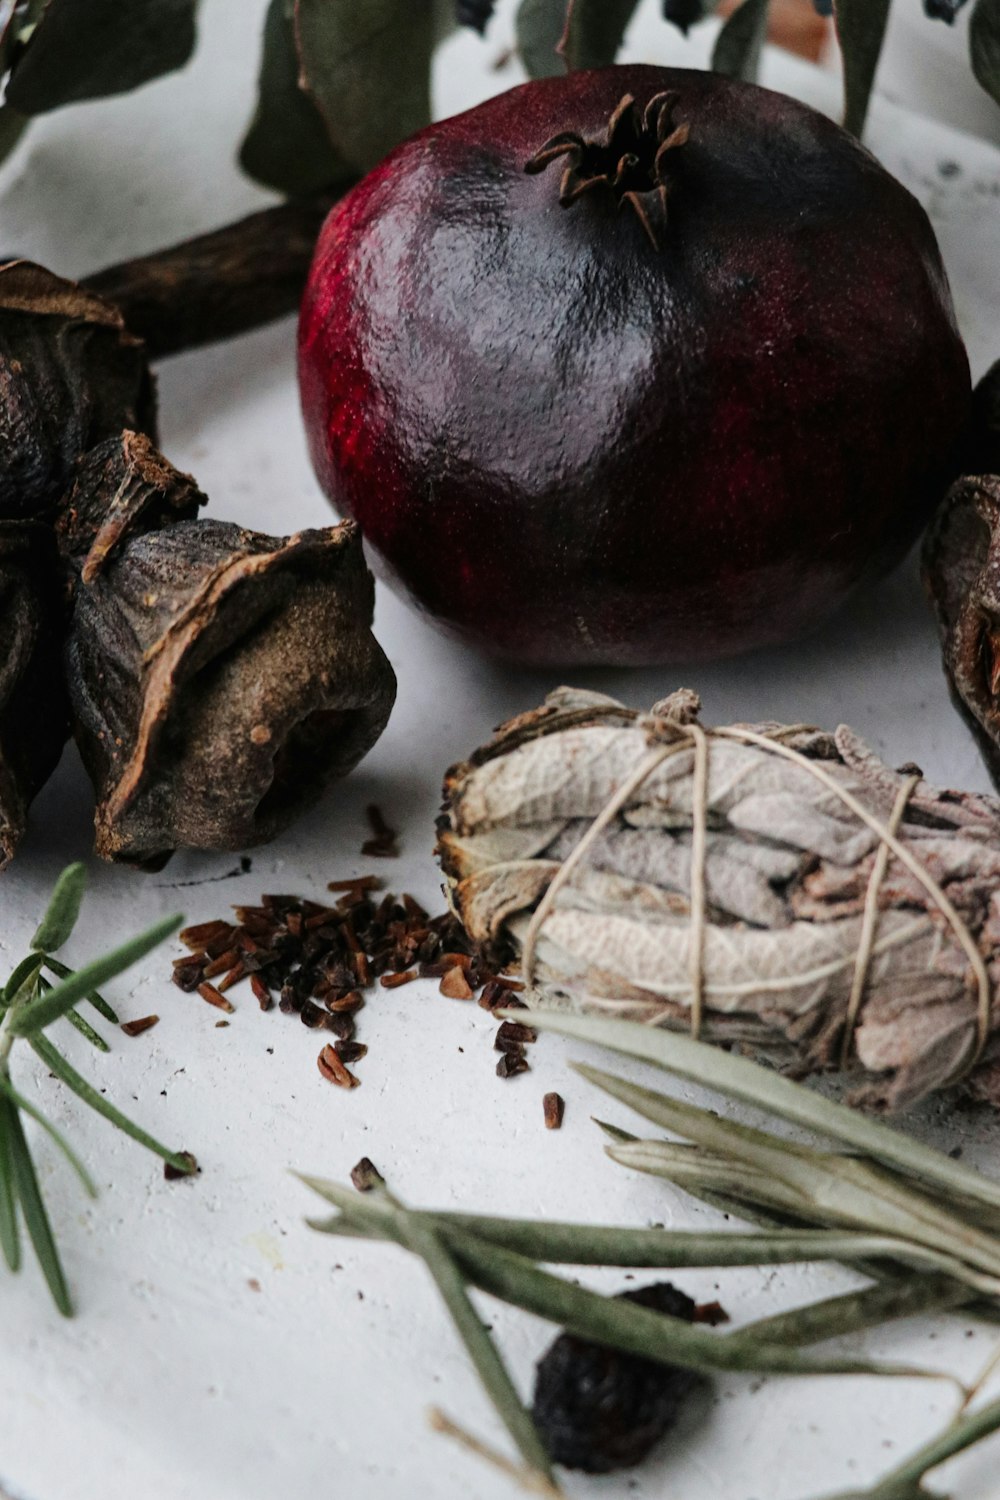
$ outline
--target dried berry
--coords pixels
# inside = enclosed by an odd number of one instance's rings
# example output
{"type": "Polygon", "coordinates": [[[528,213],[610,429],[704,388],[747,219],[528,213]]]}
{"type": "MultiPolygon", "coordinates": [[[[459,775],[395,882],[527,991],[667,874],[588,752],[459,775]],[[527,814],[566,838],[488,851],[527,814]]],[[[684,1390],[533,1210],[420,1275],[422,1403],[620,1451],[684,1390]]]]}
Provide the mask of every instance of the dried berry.
{"type": "MultiPolygon", "coordinates": [[[[592,1473],[604,1473],[639,1463],[675,1422],[683,1404],[700,1380],[693,1372],[620,1352],[564,1333],[557,1338],[537,1366],[532,1416],[553,1462],[592,1473]]],[[[622,1299],[688,1322],[694,1321],[695,1302],[668,1283],[660,1283],[623,1294],[622,1299]]]]}
{"type": "Polygon", "coordinates": [[[335,207],[322,232],[301,316],[299,370],[306,425],[317,474],[339,513],[353,516],[393,577],[452,632],[520,663],[648,663],[723,655],[795,636],[825,620],[855,587],[894,566],[916,538],[956,472],[954,452],[969,414],[970,376],[933,230],[921,205],[838,125],[791,99],[707,72],[625,66],[538,80],[430,127],[400,147],[335,207]]]}
{"type": "MultiPolygon", "coordinates": [[[[374,590],[354,528],[304,532],[285,540],[266,537],[223,522],[186,520],[146,533],[144,517],[172,507],[172,490],[191,503],[191,481],[146,452],[141,509],[133,525],[109,521],[84,555],[73,558],[78,574],[66,661],[77,742],[97,791],[96,846],[101,857],[157,867],[178,847],[242,848],[268,840],[318,797],[326,782],[349,771],[377,739],[387,720],[396,691],[392,670],[370,632],[374,590]]],[[[118,466],[108,457],[95,467],[100,491],[106,495],[119,468],[133,469],[126,433],[118,466]]]]}

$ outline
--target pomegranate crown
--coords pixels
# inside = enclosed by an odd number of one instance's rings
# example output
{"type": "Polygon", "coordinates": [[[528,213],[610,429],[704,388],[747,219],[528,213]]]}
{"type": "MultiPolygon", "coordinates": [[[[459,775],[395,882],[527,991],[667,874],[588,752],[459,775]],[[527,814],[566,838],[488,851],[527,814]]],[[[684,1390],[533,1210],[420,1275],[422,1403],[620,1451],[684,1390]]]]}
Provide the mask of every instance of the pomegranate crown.
{"type": "Polygon", "coordinates": [[[674,182],[670,174],[670,153],[687,142],[691,131],[688,123],[677,123],[674,117],[680,96],[676,90],[657,93],[642,110],[633,95],[626,93],[609,119],[605,141],[589,141],[577,132],[562,132],[551,139],[525,164],[525,172],[534,175],[544,172],[554,160],[567,159],[561,182],[559,201],[567,209],[587,194],[612,192],[620,206],[628,204],[636,213],[655,250],[660,250],[668,218],[668,200],[674,182]]]}

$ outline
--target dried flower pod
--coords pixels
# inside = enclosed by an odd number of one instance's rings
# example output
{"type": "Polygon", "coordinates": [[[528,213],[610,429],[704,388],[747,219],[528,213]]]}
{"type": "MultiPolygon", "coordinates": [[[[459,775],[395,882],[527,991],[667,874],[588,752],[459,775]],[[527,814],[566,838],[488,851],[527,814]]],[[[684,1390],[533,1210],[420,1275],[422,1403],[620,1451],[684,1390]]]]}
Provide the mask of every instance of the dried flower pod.
{"type": "MultiPolygon", "coordinates": [[[[347,773],[376,741],[387,721],[395,696],[395,675],[370,631],[374,589],[353,524],[275,539],[224,522],[181,521],[155,532],[116,536],[110,551],[81,561],[66,657],[75,735],[97,791],[96,846],[101,857],[155,867],[179,846],[220,849],[242,848],[271,839],[319,796],[325,782],[347,773]]],[[[186,475],[165,481],[190,495],[186,475]]]]}
{"type": "Polygon", "coordinates": [[[860,1081],[857,1103],[899,1109],[966,1072],[966,1087],[1000,1105],[1000,1038],[990,1009],[1000,973],[1000,801],[978,794],[938,791],[911,768],[893,773],[845,726],[832,733],[776,725],[708,730],[697,725],[697,697],[679,694],[644,716],[598,694],[562,689],[540,709],[503,727],[494,741],[447,775],[439,852],[455,908],[475,941],[521,951],[536,944],[531,1000],[696,1030],[711,1041],[750,1046],[801,1073],[852,1065],[860,1081]]]}
{"type": "Polygon", "coordinates": [[[155,434],[154,391],[143,344],[126,331],[120,311],[99,297],[33,263],[16,260],[0,266],[0,519],[42,518],[53,513],[69,487],[77,460],[97,443],[128,428],[155,434]]]}
{"type": "Polygon", "coordinates": [[[24,831],[29,804],[57,765],[68,733],[68,708],[59,665],[65,612],[58,584],[55,546],[47,528],[33,523],[0,522],[0,871],[10,861],[24,831]]]}
{"type": "Polygon", "coordinates": [[[942,645],[943,663],[955,703],[973,731],[994,782],[1000,785],[1000,475],[962,478],[950,490],[926,534],[923,552],[924,581],[936,612],[942,645]]]}

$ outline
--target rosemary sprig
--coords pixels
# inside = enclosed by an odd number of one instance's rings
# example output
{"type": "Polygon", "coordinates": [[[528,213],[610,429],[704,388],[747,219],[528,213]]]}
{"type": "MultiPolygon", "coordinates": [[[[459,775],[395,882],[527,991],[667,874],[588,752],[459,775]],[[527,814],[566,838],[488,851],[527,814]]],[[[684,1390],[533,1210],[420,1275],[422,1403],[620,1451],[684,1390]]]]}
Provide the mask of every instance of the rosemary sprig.
{"type": "Polygon", "coordinates": [[[10,1068],[15,1043],[23,1038],[52,1072],[89,1105],[125,1133],[186,1175],[196,1170],[191,1157],[170,1151],[123,1115],[75,1070],[44,1032],[62,1017],[67,1019],[102,1051],[110,1050],[105,1039],[79,1013],[76,1006],[85,1000],[104,1018],[117,1022],[117,1016],[96,988],[127,969],[177,929],[182,917],[165,918],[142,934],[74,972],[51,954],[67,943],[78,920],[86,883],[85,867],[78,863],[63,870],[32,943],[32,952],[17,965],[0,994],[0,1250],[10,1270],[18,1271],[22,1261],[20,1225],[24,1226],[57,1308],[68,1317],[72,1312],[72,1301],[22,1120],[30,1118],[46,1131],[75,1171],[88,1195],[97,1197],[93,1180],[66,1138],[12,1083],[10,1068]],[[44,968],[60,981],[52,985],[42,974],[44,968]]]}

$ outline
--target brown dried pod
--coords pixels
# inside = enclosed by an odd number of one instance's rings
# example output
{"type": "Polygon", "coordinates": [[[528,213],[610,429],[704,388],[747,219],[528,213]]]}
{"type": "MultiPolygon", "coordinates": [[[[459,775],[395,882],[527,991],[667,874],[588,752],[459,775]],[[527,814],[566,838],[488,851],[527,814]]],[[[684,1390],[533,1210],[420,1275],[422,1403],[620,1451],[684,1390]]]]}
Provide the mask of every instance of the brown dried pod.
{"type": "Polygon", "coordinates": [[[58,583],[55,546],[49,529],[34,523],[0,522],[0,871],[9,863],[24,832],[29,804],[54,770],[68,734],[68,709],[60,666],[65,611],[58,583]]]}
{"type": "Polygon", "coordinates": [[[0,265],[0,519],[40,518],[52,514],[69,488],[77,459],[99,442],[128,428],[156,434],[154,390],[143,344],[127,331],[120,311],[101,298],[29,261],[15,261],[0,265]]]}
{"type": "MultiPolygon", "coordinates": [[[[325,783],[348,772],[376,741],[389,718],[395,695],[395,674],[371,633],[374,589],[354,524],[274,539],[225,522],[185,520],[148,534],[117,533],[109,550],[81,558],[66,659],[75,735],[97,792],[96,847],[101,857],[156,867],[178,846],[235,850],[270,840],[318,797],[325,783]]],[[[190,495],[190,482],[159,457],[166,483],[190,495]]]]}
{"type": "MultiPolygon", "coordinates": [[[[849,1068],[858,1082],[855,1101],[876,1108],[901,1108],[960,1079],[974,1095],[1000,1105],[1000,805],[995,797],[936,789],[912,767],[892,772],[845,725],[830,733],[798,726],[701,726],[696,695],[680,692],[644,715],[596,693],[562,689],[539,709],[501,728],[495,740],[448,773],[439,848],[452,902],[474,942],[511,949],[533,983],[526,1000],[693,1031],[707,1040],[750,1048],[799,1073],[849,1068]]],[[[957,558],[969,554],[968,528],[954,540],[957,558]]]]}
{"type": "Polygon", "coordinates": [[[1000,787],[1000,475],[961,478],[951,489],[929,526],[923,549],[924,582],[935,609],[941,639],[944,668],[956,706],[971,727],[994,782],[1000,787]]]}

